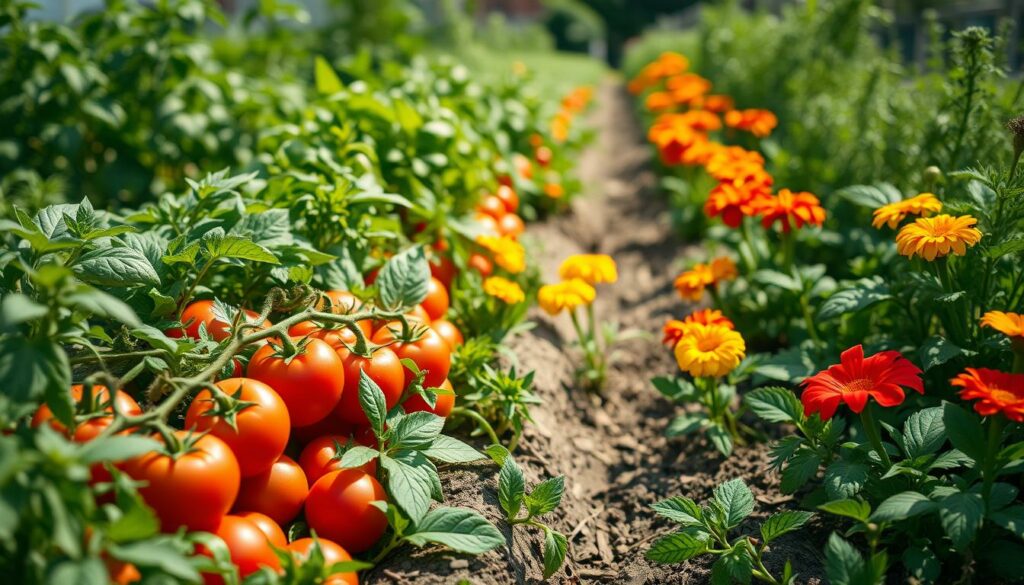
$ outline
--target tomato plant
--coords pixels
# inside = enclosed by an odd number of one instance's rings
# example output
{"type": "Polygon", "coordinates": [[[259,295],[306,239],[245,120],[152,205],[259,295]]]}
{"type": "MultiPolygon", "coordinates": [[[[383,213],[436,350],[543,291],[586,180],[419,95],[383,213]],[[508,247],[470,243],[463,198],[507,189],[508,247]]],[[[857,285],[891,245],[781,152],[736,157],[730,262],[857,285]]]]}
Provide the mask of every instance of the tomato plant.
{"type": "MultiPolygon", "coordinates": [[[[426,387],[440,387],[447,377],[450,366],[450,355],[451,351],[446,341],[432,329],[428,327],[424,327],[411,331],[408,339],[401,339],[402,332],[395,327],[384,327],[376,332],[372,339],[374,343],[383,344],[392,343],[388,346],[400,360],[408,359],[415,363],[420,370],[426,372],[423,382],[426,387]]],[[[405,382],[406,386],[411,382],[414,376],[411,370],[406,369],[405,382]]]]}
{"type": "MultiPolygon", "coordinates": [[[[239,576],[243,578],[257,571],[262,567],[267,567],[273,570],[280,570],[280,564],[274,552],[266,535],[256,523],[241,516],[228,515],[223,517],[218,527],[213,533],[225,543],[230,554],[231,561],[237,568],[239,576]]],[[[209,585],[224,582],[219,576],[206,575],[203,580],[209,585]]]]}
{"type": "Polygon", "coordinates": [[[248,376],[265,383],[277,392],[286,405],[291,423],[296,426],[304,426],[312,424],[327,416],[338,403],[345,386],[345,375],[341,359],[331,345],[320,339],[308,337],[293,341],[284,337],[282,342],[273,340],[256,351],[247,369],[248,376]]]}
{"type": "Polygon", "coordinates": [[[236,512],[257,512],[268,516],[280,525],[286,525],[296,517],[301,510],[309,492],[309,487],[303,470],[295,461],[286,455],[281,455],[268,471],[243,479],[233,508],[236,512]]]}
{"type": "Polygon", "coordinates": [[[369,422],[362,409],[359,399],[359,381],[364,371],[383,391],[389,409],[397,404],[405,390],[405,372],[398,356],[388,347],[380,347],[373,350],[368,358],[344,349],[338,353],[342,355],[346,384],[345,389],[335,411],[340,420],[353,425],[365,425],[369,422]]]}
{"type": "Polygon", "coordinates": [[[384,533],[388,525],[386,515],[372,503],[388,501],[383,488],[374,477],[359,469],[342,469],[328,472],[320,477],[310,488],[305,507],[306,519],[311,529],[351,551],[359,553],[370,549],[384,533]]]}

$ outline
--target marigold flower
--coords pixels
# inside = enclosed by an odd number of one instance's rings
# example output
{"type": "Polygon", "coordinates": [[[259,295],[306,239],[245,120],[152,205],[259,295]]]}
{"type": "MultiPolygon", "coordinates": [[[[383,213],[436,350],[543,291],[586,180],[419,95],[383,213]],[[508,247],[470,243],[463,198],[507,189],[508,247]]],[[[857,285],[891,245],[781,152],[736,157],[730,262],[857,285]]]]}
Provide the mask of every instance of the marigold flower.
{"type": "Polygon", "coordinates": [[[704,207],[705,214],[710,218],[721,216],[723,223],[729,227],[736,228],[740,226],[744,216],[751,216],[755,214],[755,204],[759,199],[770,196],[767,186],[756,183],[738,186],[734,183],[721,183],[710,192],[704,207]]]}
{"type": "Polygon", "coordinates": [[[698,138],[684,150],[682,154],[679,158],[679,162],[684,165],[693,166],[697,166],[706,165],[724,146],[719,143],[709,140],[702,135],[698,134],[698,138]]]}
{"type": "Polygon", "coordinates": [[[973,246],[981,239],[982,233],[973,227],[978,221],[970,215],[955,217],[945,214],[933,217],[919,218],[914,222],[901,228],[896,237],[897,250],[899,254],[910,257],[917,255],[931,262],[937,257],[944,257],[952,252],[956,255],[964,255],[968,246],[973,246]]]}
{"type": "Polygon", "coordinates": [[[708,132],[720,129],[722,124],[719,116],[711,112],[704,110],[693,110],[680,114],[673,114],[678,117],[679,123],[685,125],[698,132],[708,132]]]}
{"type": "Polygon", "coordinates": [[[699,100],[711,89],[712,85],[710,81],[698,75],[690,73],[669,77],[665,84],[666,89],[674,103],[679,105],[690,104],[694,103],[699,100]]]}
{"type": "Polygon", "coordinates": [[[736,265],[732,259],[727,256],[723,256],[713,259],[710,265],[714,283],[716,284],[723,281],[736,279],[738,275],[738,271],[736,265]]]}
{"type": "Polygon", "coordinates": [[[989,311],[982,316],[981,325],[985,327],[990,327],[1011,338],[1019,338],[1024,342],[1024,315],[1010,312],[994,311],[989,311]]]}
{"type": "Polygon", "coordinates": [[[525,294],[518,283],[499,276],[492,276],[484,280],[483,285],[484,292],[491,296],[499,299],[507,304],[515,304],[525,301],[525,294]]]}
{"type": "Polygon", "coordinates": [[[706,170],[713,178],[724,182],[728,181],[733,182],[738,181],[746,183],[762,183],[769,186],[772,182],[771,176],[764,169],[764,157],[759,153],[736,146],[721,146],[715,150],[705,163],[706,170]]]}
{"type": "Polygon", "coordinates": [[[705,96],[694,104],[695,107],[698,107],[707,111],[721,114],[734,109],[734,101],[729,95],[714,94],[705,96]]]}
{"type": "Polygon", "coordinates": [[[548,197],[554,199],[558,199],[564,196],[564,189],[562,185],[558,183],[549,182],[544,185],[544,194],[548,197]]]}
{"type": "Polygon", "coordinates": [[[884,408],[901,404],[905,400],[904,388],[909,388],[923,394],[922,371],[896,351],[884,351],[865,358],[862,345],[857,345],[848,349],[841,354],[840,363],[805,379],[801,384],[804,388],[801,398],[806,414],[820,413],[822,419],[827,420],[832,417],[841,403],[847,404],[854,413],[862,412],[870,396],[884,408]]]}
{"type": "Polygon", "coordinates": [[[873,211],[874,218],[872,222],[873,227],[880,228],[887,224],[890,229],[895,229],[903,219],[909,215],[913,215],[926,217],[941,210],[943,205],[932,193],[923,193],[908,199],[888,204],[873,211]]]}
{"type": "Polygon", "coordinates": [[[763,225],[767,230],[777,221],[781,223],[783,232],[790,232],[794,223],[797,228],[802,228],[805,224],[819,226],[823,224],[826,214],[817,197],[811,193],[805,192],[794,193],[787,189],[783,189],[774,197],[762,198],[755,203],[757,214],[761,216],[763,225]]]}
{"type": "Polygon", "coordinates": [[[559,283],[542,286],[538,292],[538,303],[544,311],[552,315],[556,315],[564,310],[571,310],[578,306],[590,304],[596,296],[596,290],[590,285],[579,279],[572,279],[559,283]]]}
{"type": "Polygon", "coordinates": [[[950,383],[961,388],[959,395],[963,400],[979,400],[974,405],[974,410],[983,416],[1000,414],[1015,422],[1024,422],[1024,374],[1014,374],[983,368],[967,368],[965,373],[958,374],[950,383]]]}
{"type": "Polygon", "coordinates": [[[676,102],[672,94],[662,91],[653,92],[645,98],[645,106],[649,112],[660,112],[670,109],[676,105],[676,102]]]}
{"type": "Polygon", "coordinates": [[[745,343],[743,338],[738,332],[722,325],[690,324],[685,333],[675,346],[674,353],[680,369],[695,377],[721,377],[732,371],[745,356],[745,343]]]}
{"type": "Polygon", "coordinates": [[[702,263],[698,263],[691,269],[680,274],[674,281],[674,286],[681,297],[685,300],[696,302],[702,298],[705,288],[714,283],[714,273],[709,265],[702,263]]]}
{"type": "Polygon", "coordinates": [[[481,235],[476,238],[477,243],[492,253],[495,262],[510,273],[516,274],[525,270],[525,251],[522,245],[509,236],[501,236],[481,235]]]}
{"type": "Polygon", "coordinates": [[[576,254],[563,261],[559,269],[559,276],[564,280],[578,278],[589,284],[613,283],[617,281],[617,265],[611,256],[600,254],[576,254]]]}
{"type": "Polygon", "coordinates": [[[687,316],[682,320],[676,320],[674,319],[667,321],[663,327],[663,338],[662,343],[669,346],[674,347],[679,340],[685,333],[690,325],[696,324],[709,325],[720,325],[731,329],[735,328],[733,322],[724,316],[721,311],[710,309],[702,309],[694,312],[687,316]]]}
{"type": "Polygon", "coordinates": [[[777,126],[778,120],[774,113],[767,110],[759,109],[749,109],[745,110],[734,110],[726,112],[725,117],[725,122],[728,127],[749,132],[758,137],[765,137],[771,134],[772,130],[777,126]]]}

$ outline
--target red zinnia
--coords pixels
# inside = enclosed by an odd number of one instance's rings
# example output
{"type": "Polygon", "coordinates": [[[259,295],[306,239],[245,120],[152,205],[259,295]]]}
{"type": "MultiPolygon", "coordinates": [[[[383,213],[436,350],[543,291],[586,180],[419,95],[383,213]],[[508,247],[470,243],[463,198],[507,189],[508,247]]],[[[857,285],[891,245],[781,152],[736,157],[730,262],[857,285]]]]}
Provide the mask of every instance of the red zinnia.
{"type": "Polygon", "coordinates": [[[974,405],[974,410],[983,416],[989,416],[999,413],[1016,422],[1024,422],[1024,374],[1014,374],[983,368],[967,368],[966,372],[960,374],[951,381],[952,385],[961,387],[960,397],[965,400],[979,400],[974,405]]]}
{"type": "Polygon", "coordinates": [[[903,386],[924,394],[921,378],[922,371],[896,351],[885,351],[865,358],[862,345],[857,345],[841,353],[841,363],[806,379],[800,384],[805,387],[801,400],[807,414],[820,413],[822,419],[827,420],[833,416],[840,403],[845,402],[855,414],[862,412],[869,397],[873,397],[880,405],[888,407],[901,404],[905,398],[903,386]]]}

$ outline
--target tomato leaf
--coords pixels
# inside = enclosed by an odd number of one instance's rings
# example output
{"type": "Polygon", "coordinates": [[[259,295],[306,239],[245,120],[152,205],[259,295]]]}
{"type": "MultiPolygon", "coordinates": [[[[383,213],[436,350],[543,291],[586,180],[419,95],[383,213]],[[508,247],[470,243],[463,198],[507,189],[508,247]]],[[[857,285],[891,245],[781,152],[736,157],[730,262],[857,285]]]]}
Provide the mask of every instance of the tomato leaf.
{"type": "Polygon", "coordinates": [[[425,411],[417,411],[402,417],[394,427],[394,432],[392,438],[392,447],[398,449],[426,449],[440,435],[445,422],[444,418],[425,411]]]}
{"type": "Polygon", "coordinates": [[[116,297],[90,287],[83,287],[82,289],[67,295],[61,301],[70,306],[94,315],[116,321],[132,327],[139,327],[143,324],[133,310],[125,303],[116,297]]]}
{"type": "Polygon", "coordinates": [[[678,532],[658,539],[646,553],[647,558],[660,563],[673,564],[683,562],[703,553],[706,549],[706,541],[688,532],[678,532]]]}
{"type": "Polygon", "coordinates": [[[725,518],[728,529],[736,526],[752,513],[754,506],[754,498],[752,493],[742,480],[734,479],[717,486],[714,490],[714,497],[725,513],[725,518]]]}
{"type": "Polygon", "coordinates": [[[457,439],[444,435],[439,435],[433,441],[428,448],[421,450],[428,458],[448,463],[466,463],[479,460],[486,456],[469,445],[457,439]]]}
{"type": "Polygon", "coordinates": [[[345,451],[340,460],[340,466],[344,468],[356,468],[364,465],[377,458],[380,454],[377,450],[361,445],[354,445],[345,451]]]}
{"type": "Polygon", "coordinates": [[[564,535],[544,525],[545,536],[543,558],[543,575],[545,579],[550,578],[563,564],[566,556],[568,545],[568,540],[564,535]]]}
{"type": "Polygon", "coordinates": [[[525,493],[525,481],[521,469],[510,455],[505,460],[499,473],[498,490],[499,503],[509,519],[514,518],[520,511],[525,493]]]}
{"type": "Polygon", "coordinates": [[[379,439],[383,436],[385,421],[387,414],[386,398],[383,392],[377,383],[372,380],[362,369],[360,372],[359,391],[359,400],[363,411],[369,420],[376,437],[379,439]]]}
{"type": "Polygon", "coordinates": [[[72,267],[76,275],[84,281],[94,284],[106,286],[119,287],[134,285],[160,285],[160,280],[154,268],[146,257],[139,251],[125,247],[95,249],[81,255],[72,267]]]}
{"type": "Polygon", "coordinates": [[[785,534],[798,529],[804,525],[814,515],[810,512],[791,510],[778,513],[771,516],[761,524],[760,531],[765,543],[767,543],[785,534]]]}
{"type": "Polygon", "coordinates": [[[411,456],[405,455],[402,460],[386,455],[380,455],[380,464],[387,473],[386,481],[389,494],[394,502],[409,518],[414,524],[418,523],[428,511],[432,499],[433,487],[433,481],[430,476],[431,468],[428,460],[421,453],[413,451],[411,456]]]}
{"type": "Polygon", "coordinates": [[[481,554],[505,544],[505,539],[501,532],[477,512],[464,508],[442,507],[429,511],[416,525],[412,533],[406,535],[407,540],[415,546],[423,546],[429,543],[442,544],[456,551],[469,554],[481,554]]]}
{"type": "Polygon", "coordinates": [[[673,521],[683,525],[701,525],[703,514],[699,506],[692,499],[680,496],[665,499],[652,505],[652,509],[660,515],[673,521]]]}
{"type": "Polygon", "coordinates": [[[564,490],[564,476],[557,476],[537,484],[534,488],[525,498],[525,502],[531,515],[538,516],[548,513],[556,509],[561,502],[564,490]]]}
{"type": "Polygon", "coordinates": [[[431,275],[429,265],[422,247],[417,246],[398,253],[387,262],[380,272],[377,279],[378,295],[382,307],[388,310],[399,310],[411,307],[423,301],[426,297],[431,275]]]}

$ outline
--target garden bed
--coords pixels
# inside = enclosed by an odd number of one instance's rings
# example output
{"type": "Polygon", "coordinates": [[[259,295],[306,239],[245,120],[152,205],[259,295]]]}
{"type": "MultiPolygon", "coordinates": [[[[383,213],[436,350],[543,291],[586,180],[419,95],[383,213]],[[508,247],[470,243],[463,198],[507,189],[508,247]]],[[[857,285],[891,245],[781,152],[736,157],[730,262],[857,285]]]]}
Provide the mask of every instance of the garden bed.
{"type": "MultiPolygon", "coordinates": [[[[543,277],[554,279],[560,260],[573,253],[605,253],[614,256],[621,270],[619,282],[602,291],[597,303],[598,313],[619,322],[621,329],[643,331],[645,336],[623,343],[611,364],[607,388],[600,398],[572,388],[571,329],[567,320],[551,318],[536,309],[531,316],[538,326],[509,342],[523,370],[536,370],[535,391],[545,404],[532,412],[537,423],[528,427],[516,455],[529,484],[554,475],[566,475],[566,493],[558,512],[551,515],[552,526],[570,537],[570,558],[554,582],[655,583],[705,582],[710,579],[710,560],[670,566],[648,562],[643,555],[654,539],[671,531],[667,522],[656,519],[650,505],[671,495],[685,495],[702,502],[717,484],[742,477],[755,493],[758,508],[748,522],[752,534],[759,522],[794,499],[779,492],[777,475],[768,472],[768,444],[760,443],[740,448],[727,460],[700,438],[665,439],[664,430],[676,408],[650,386],[650,376],[671,373],[676,365],[651,332],[683,308],[672,290],[673,270],[688,248],[673,235],[665,206],[656,193],[656,176],[648,166],[650,154],[621,85],[609,82],[602,87],[592,119],[601,136],[580,161],[580,173],[589,194],[576,201],[571,213],[529,227],[528,237],[538,248],[543,277]]],[[[540,583],[541,534],[524,531],[509,532],[500,517],[494,465],[464,466],[442,474],[449,503],[474,508],[504,528],[508,546],[471,559],[442,550],[392,556],[364,576],[368,583],[451,583],[463,578],[475,583],[540,583]]],[[[821,583],[823,559],[819,544],[825,536],[801,537],[804,531],[781,538],[766,557],[769,570],[778,571],[789,557],[802,582],[821,583]]]]}

